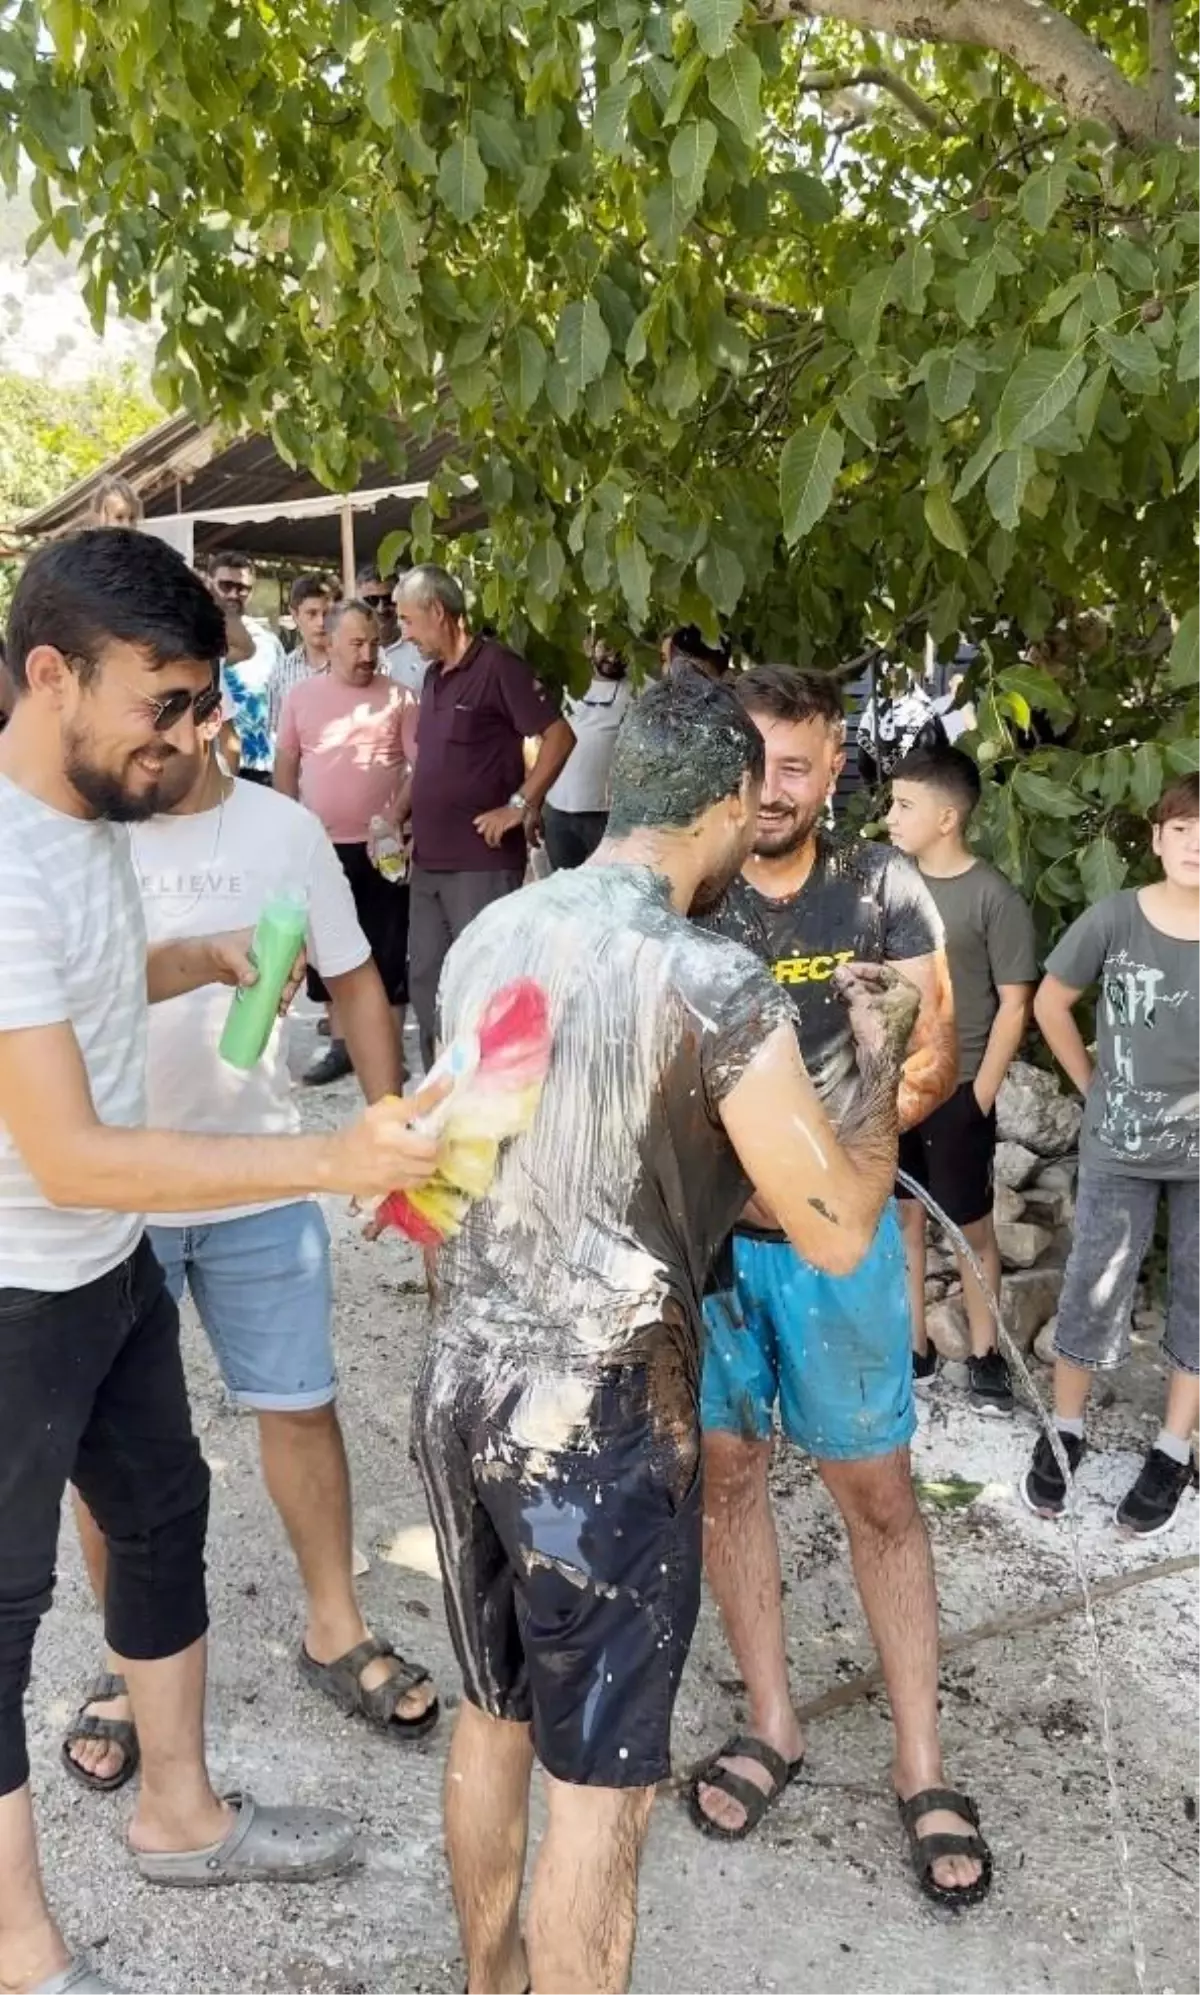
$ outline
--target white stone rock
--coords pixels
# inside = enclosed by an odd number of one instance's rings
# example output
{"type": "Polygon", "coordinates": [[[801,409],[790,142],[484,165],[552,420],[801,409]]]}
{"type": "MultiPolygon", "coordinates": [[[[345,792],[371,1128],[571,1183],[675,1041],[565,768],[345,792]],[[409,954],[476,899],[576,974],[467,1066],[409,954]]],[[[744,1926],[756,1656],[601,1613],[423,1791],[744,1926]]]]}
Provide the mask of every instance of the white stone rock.
{"type": "Polygon", "coordinates": [[[996,1224],[1006,1224],[1019,1221],[1025,1212],[1026,1202],[1021,1193],[999,1180],[995,1187],[993,1214],[996,1224]]]}
{"type": "Polygon", "coordinates": [[[1021,1190],[1038,1176],[1042,1162],[1036,1153],[1020,1143],[1001,1140],[997,1145],[995,1156],[995,1172],[996,1182],[1016,1190],[1021,1190]]]}
{"type": "Polygon", "coordinates": [[[1002,1319],[1006,1329],[1019,1349],[1027,1351],[1041,1328],[1055,1312],[1061,1285],[1060,1270],[1035,1268],[1005,1275],[1002,1279],[1000,1303],[1002,1319]]]}
{"type": "Polygon", "coordinates": [[[1050,1229],[1030,1222],[1018,1220],[1013,1222],[996,1224],[996,1235],[1002,1262],[1007,1268],[1032,1268],[1042,1254],[1052,1245],[1054,1236],[1050,1229]]]}
{"type": "Polygon", "coordinates": [[[1055,1362],[1054,1340],[1057,1326],[1057,1311],[1046,1322],[1038,1332],[1033,1342],[1032,1349],[1035,1356],[1041,1363],[1049,1365],[1055,1362]]]}
{"type": "Polygon", "coordinates": [[[942,1301],[927,1310],[926,1319],[928,1335],[942,1357],[949,1361],[963,1361],[969,1353],[970,1342],[968,1325],[964,1303],[959,1295],[942,1301]]]}
{"type": "Polygon", "coordinates": [[[1077,1099],[1064,1095],[1054,1075],[1027,1062],[1018,1061],[1013,1063],[1000,1089],[996,1105],[998,1132],[1002,1141],[1017,1142],[1045,1158],[1057,1158],[1076,1148],[1082,1116],[1082,1105],[1077,1099]]]}

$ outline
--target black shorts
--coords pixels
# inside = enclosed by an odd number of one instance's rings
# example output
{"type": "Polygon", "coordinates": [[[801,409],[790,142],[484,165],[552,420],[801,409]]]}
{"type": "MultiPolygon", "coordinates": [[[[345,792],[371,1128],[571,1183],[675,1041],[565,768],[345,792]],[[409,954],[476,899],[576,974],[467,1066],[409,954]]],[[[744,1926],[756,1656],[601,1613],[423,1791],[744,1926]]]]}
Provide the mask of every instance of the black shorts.
{"type": "MultiPolygon", "coordinates": [[[[402,1005],[408,1002],[408,957],[409,885],[387,881],[369,859],[366,843],[334,845],[350,886],[359,923],[368,942],[390,1004],[402,1005]]],[[[310,966],[307,973],[307,995],[315,1002],[328,1002],[330,993],[317,971],[310,966]]]]}
{"type": "Polygon", "coordinates": [[[666,1420],[652,1409],[648,1369],[642,1365],[607,1371],[573,1410],[580,1422],[552,1452],[527,1445],[522,1387],[483,1389],[487,1360],[436,1346],[426,1360],[413,1403],[413,1451],[424,1482],[442,1566],[449,1626],[468,1700],[494,1717],[531,1724],[535,1749],[547,1772],[564,1783],[616,1788],[652,1786],[668,1775],[673,1706],[699,1608],[702,1548],[698,1420],[692,1384],[682,1419],[666,1420]]]}
{"type": "MultiPolygon", "coordinates": [[[[922,1123],[900,1135],[898,1166],[926,1189],[952,1222],[961,1227],[976,1223],[991,1213],[994,1196],[994,1163],[996,1144],[996,1118],[994,1109],[985,1115],[979,1104],[971,1081],[961,1083],[953,1095],[922,1123]]],[[[903,1200],[913,1195],[897,1183],[897,1196],[903,1200]]]]}

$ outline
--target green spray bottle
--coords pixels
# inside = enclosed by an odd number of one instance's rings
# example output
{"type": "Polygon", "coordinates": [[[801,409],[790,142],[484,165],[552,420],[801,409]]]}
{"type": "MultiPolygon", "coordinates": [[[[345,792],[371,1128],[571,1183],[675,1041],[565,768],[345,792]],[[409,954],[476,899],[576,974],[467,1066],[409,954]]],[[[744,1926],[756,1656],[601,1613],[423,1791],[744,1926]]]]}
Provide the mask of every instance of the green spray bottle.
{"type": "Polygon", "coordinates": [[[253,1067],[264,1053],[277,1015],[280,998],[307,932],[307,902],[302,890],[288,890],[271,895],[265,903],[254,931],[250,954],[259,974],[253,985],[236,990],[219,1044],[220,1055],[230,1066],[244,1071],[253,1067]]]}

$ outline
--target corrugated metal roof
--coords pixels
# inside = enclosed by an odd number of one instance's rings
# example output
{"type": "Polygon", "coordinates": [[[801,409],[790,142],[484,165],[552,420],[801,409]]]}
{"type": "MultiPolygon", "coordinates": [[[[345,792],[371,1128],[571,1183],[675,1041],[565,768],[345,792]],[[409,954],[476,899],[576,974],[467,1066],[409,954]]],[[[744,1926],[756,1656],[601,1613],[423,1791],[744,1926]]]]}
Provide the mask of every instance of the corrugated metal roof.
{"type": "MultiPolygon", "coordinates": [[[[178,512],[212,511],[224,504],[243,505],[318,496],[328,491],[311,472],[289,466],[266,436],[248,435],[229,439],[215,426],[200,426],[187,416],[172,416],[53,500],[16,521],[14,531],[31,539],[54,537],[84,525],[102,480],[115,474],[127,479],[139,493],[148,517],[159,518],[178,512]]],[[[336,567],[340,560],[340,524],[334,517],[231,527],[215,524],[198,525],[194,536],[197,555],[232,543],[262,558],[336,567]]],[[[397,420],[396,427],[404,461],[403,481],[427,483],[454,445],[453,437],[444,433],[422,445],[397,420]]],[[[412,500],[386,500],[356,525],[359,559],[366,560],[383,536],[410,523],[412,500]]],[[[363,467],[356,491],[399,483],[396,467],[377,460],[363,467]]],[[[458,531],[481,525],[484,517],[477,500],[465,501],[452,522],[458,531]]]]}

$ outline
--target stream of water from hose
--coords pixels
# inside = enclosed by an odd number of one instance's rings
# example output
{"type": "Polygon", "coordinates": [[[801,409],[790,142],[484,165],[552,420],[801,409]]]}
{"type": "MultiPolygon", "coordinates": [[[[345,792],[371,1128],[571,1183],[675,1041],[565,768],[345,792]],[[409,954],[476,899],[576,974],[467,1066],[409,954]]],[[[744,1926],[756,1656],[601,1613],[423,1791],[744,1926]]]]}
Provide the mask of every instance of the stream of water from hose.
{"type": "Polygon", "coordinates": [[[1092,1669],[1101,1726],[1101,1742],[1107,1777],[1109,1810],[1126,1910],[1126,1920],[1138,1995],[1146,1995],[1146,1959],[1136,1902],[1124,1803],[1119,1784],[1107,1675],[1089,1579],[1084,1558],[1077,1491],[1070,1464],[1050,1411],[1046,1408],[1024,1358],[1006,1328],[985,1271],[960,1229],[949,1219],[924,1188],[903,1170],[897,1172],[898,1181],[922,1204],[971,1267],[996,1325],[1000,1348],[1016,1374],[1050,1444],[1067,1488],[1066,1511],[1069,1537],[1092,1657],[1092,1669]]]}

